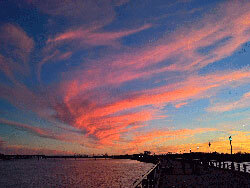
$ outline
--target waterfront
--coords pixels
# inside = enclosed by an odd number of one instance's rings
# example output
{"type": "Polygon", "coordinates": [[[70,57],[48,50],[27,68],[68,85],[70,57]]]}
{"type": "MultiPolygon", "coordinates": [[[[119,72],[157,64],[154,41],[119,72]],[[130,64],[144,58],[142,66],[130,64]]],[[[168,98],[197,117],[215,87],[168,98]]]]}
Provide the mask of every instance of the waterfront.
{"type": "Polygon", "coordinates": [[[138,181],[134,184],[133,188],[143,188],[141,187],[149,188],[153,187],[157,188],[176,187],[198,187],[196,188],[205,187],[235,187],[240,188],[245,187],[249,187],[250,183],[249,165],[248,167],[249,162],[235,163],[234,162],[234,166],[237,165],[237,168],[231,168],[232,162],[227,161],[221,162],[214,160],[208,161],[196,159],[190,160],[180,158],[172,159],[164,157],[154,166],[155,167],[142,177],[140,181],[138,181]],[[245,165],[244,170],[239,171],[239,167],[237,164],[241,166],[245,165]]]}
{"type": "Polygon", "coordinates": [[[204,187],[204,188],[211,187],[233,187],[238,188],[249,187],[250,183],[249,174],[247,173],[242,173],[235,171],[228,170],[220,168],[203,165],[196,164],[183,161],[179,160],[165,160],[162,161],[158,179],[157,184],[156,182],[158,188],[173,187],[195,187],[199,188],[204,187]]]}
{"type": "Polygon", "coordinates": [[[130,187],[135,180],[139,178],[151,168],[154,165],[150,163],[143,163],[135,160],[123,159],[74,159],[50,159],[42,160],[31,159],[27,160],[20,160],[0,161],[0,183],[1,187],[94,187],[104,188],[109,187],[130,187]]]}

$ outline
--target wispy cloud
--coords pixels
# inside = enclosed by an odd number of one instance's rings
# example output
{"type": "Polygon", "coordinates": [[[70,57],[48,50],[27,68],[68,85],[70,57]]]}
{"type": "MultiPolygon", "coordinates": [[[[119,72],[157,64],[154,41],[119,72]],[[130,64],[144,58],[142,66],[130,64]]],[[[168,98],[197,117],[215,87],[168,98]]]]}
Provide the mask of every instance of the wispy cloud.
{"type": "Polygon", "coordinates": [[[187,102],[181,102],[183,103],[179,103],[174,106],[177,108],[179,108],[187,104],[187,102]]]}
{"type": "Polygon", "coordinates": [[[1,47],[1,51],[6,51],[4,52],[12,57],[16,55],[18,57],[22,60],[26,60],[26,56],[31,52],[34,46],[34,42],[33,41],[23,30],[23,29],[16,25],[10,24],[4,24],[6,25],[2,25],[0,29],[1,37],[0,35],[1,47]],[[7,50],[10,50],[12,47],[11,53],[7,50]],[[12,46],[13,47],[15,48],[13,50],[12,46]]]}
{"type": "Polygon", "coordinates": [[[19,145],[7,145],[3,147],[1,147],[1,151],[5,154],[14,155],[48,155],[74,155],[75,153],[69,151],[63,150],[57,150],[42,148],[37,148],[25,146],[19,145]]]}
{"type": "Polygon", "coordinates": [[[4,147],[3,146],[6,142],[1,139],[1,136],[0,139],[0,147],[4,147]]]}
{"type": "MultiPolygon", "coordinates": [[[[124,50],[124,53],[116,55],[112,54],[99,60],[93,61],[88,61],[88,66],[78,67],[76,71],[69,71],[68,76],[72,75],[77,76],[76,80],[82,82],[87,83],[92,87],[103,85],[110,85],[115,84],[119,86],[123,84],[134,80],[149,79],[159,74],[171,72],[183,72],[183,74],[190,74],[209,64],[213,63],[233,54],[240,46],[249,40],[247,33],[250,25],[244,22],[248,17],[248,9],[244,8],[244,5],[236,3],[236,9],[232,10],[231,5],[227,3],[222,5],[225,6],[227,11],[218,10],[215,15],[221,15],[220,17],[216,16],[208,15],[199,21],[198,26],[193,25],[189,27],[182,27],[172,34],[165,35],[160,39],[153,43],[149,43],[148,46],[138,49],[124,50]],[[211,49],[204,54],[199,53],[199,49],[206,48],[210,47],[211,49]],[[224,38],[228,38],[225,42],[219,45],[215,45],[224,38]],[[232,11],[237,15],[232,16],[230,15],[232,11]],[[211,22],[216,21],[216,26],[211,22]],[[225,25],[224,23],[231,23],[225,25]]],[[[168,78],[172,76],[167,75],[168,78]]]]}
{"type": "Polygon", "coordinates": [[[21,75],[29,74],[30,70],[29,63],[28,65],[29,56],[32,51],[34,47],[34,42],[32,38],[28,36],[26,32],[20,27],[18,25],[10,24],[5,24],[0,26],[0,44],[1,42],[0,51],[0,71],[2,71],[5,75],[9,79],[13,82],[16,82],[15,72],[21,75]]]}
{"type": "Polygon", "coordinates": [[[197,100],[212,95],[211,91],[219,89],[222,87],[231,85],[237,83],[247,83],[249,80],[249,71],[245,70],[230,72],[220,72],[207,75],[204,76],[194,75],[181,82],[176,83],[174,88],[166,86],[140,91],[142,92],[137,91],[136,94],[131,93],[128,97],[124,95],[120,98],[105,101],[110,95],[108,92],[106,97],[104,93],[100,93],[94,90],[95,92],[86,92],[86,90],[87,85],[70,84],[68,88],[65,91],[65,95],[63,103],[56,104],[54,109],[55,109],[57,113],[56,117],[65,122],[70,124],[75,127],[86,129],[87,134],[96,136],[101,142],[106,142],[103,140],[109,140],[110,144],[112,141],[119,140],[121,134],[125,132],[127,126],[137,124],[142,124],[157,117],[157,112],[161,111],[157,107],[166,105],[170,103],[177,104],[187,104],[187,100],[197,100]],[[134,112],[127,114],[128,111],[148,108],[148,111],[134,112]],[[108,137],[108,135],[112,135],[112,137],[108,137]],[[86,93],[89,95],[83,95],[86,93]],[[105,100],[101,100],[102,97],[105,100]]]}
{"type": "Polygon", "coordinates": [[[0,120],[0,124],[2,124],[14,127],[15,128],[20,130],[25,131],[34,135],[37,136],[44,138],[57,139],[58,139],[58,137],[47,130],[40,128],[25,124],[17,122],[10,121],[2,118],[0,120]]]}
{"type": "Polygon", "coordinates": [[[216,129],[214,128],[198,128],[196,129],[188,129],[172,130],[162,131],[164,130],[153,131],[146,133],[138,133],[138,135],[133,138],[132,144],[147,144],[147,142],[152,142],[155,144],[164,143],[164,142],[172,139],[181,138],[185,138],[195,135],[193,134],[197,134],[212,131],[216,131],[216,129]]]}
{"type": "Polygon", "coordinates": [[[236,109],[247,108],[250,106],[250,92],[246,93],[240,98],[240,99],[236,101],[232,101],[228,102],[218,103],[214,104],[207,109],[210,112],[222,112],[234,110],[236,109]]]}
{"type": "Polygon", "coordinates": [[[92,28],[87,30],[81,29],[76,30],[63,33],[64,34],[59,34],[59,35],[52,39],[48,39],[48,43],[55,42],[62,42],[66,40],[71,42],[75,40],[82,45],[88,48],[94,46],[101,46],[110,45],[114,44],[117,40],[129,35],[142,31],[151,27],[151,26],[152,25],[148,24],[141,27],[134,29],[122,31],[112,32],[106,32],[96,31],[96,28],[92,28]]]}
{"type": "MultiPolygon", "coordinates": [[[[67,126],[72,126],[82,134],[75,137],[77,143],[82,144],[81,139],[86,140],[86,145],[91,147],[112,146],[116,143],[125,142],[122,137],[127,133],[132,133],[138,129],[147,126],[151,120],[168,119],[167,111],[163,114],[162,109],[169,104],[179,108],[201,98],[209,98],[225,87],[233,87],[249,83],[250,76],[249,67],[244,67],[237,70],[214,70],[213,72],[200,74],[202,68],[231,56],[245,43],[249,41],[250,24],[249,19],[249,3],[233,2],[219,3],[212,13],[205,13],[194,21],[180,25],[172,33],[164,32],[153,41],[149,41],[144,33],[149,33],[158,29],[158,25],[154,23],[134,24],[128,28],[124,27],[112,27],[117,20],[115,7],[123,5],[129,1],[106,1],[100,2],[88,0],[83,2],[59,1],[44,1],[30,0],[27,5],[47,15],[48,21],[45,27],[47,31],[42,48],[37,49],[32,38],[20,26],[13,24],[6,24],[0,27],[0,54],[0,70],[11,83],[0,82],[0,97],[23,111],[31,111],[48,121],[62,122],[67,126]],[[133,33],[145,37],[142,45],[135,45],[130,41],[122,40],[132,38],[133,33]],[[71,65],[66,67],[62,64],[66,62],[71,65]],[[51,82],[47,83],[49,77],[53,77],[51,82]],[[54,24],[62,21],[62,26],[54,24]],[[34,59],[28,61],[31,54],[34,59]],[[95,53],[92,58],[89,53],[95,53]]],[[[56,136],[48,130],[16,122],[0,119],[1,123],[30,133],[37,136],[46,138],[61,139],[65,141],[74,142],[69,136],[65,135],[56,136]]],[[[138,144],[145,142],[152,137],[164,137],[163,141],[168,139],[162,135],[179,134],[183,136],[187,134],[195,134],[201,131],[210,131],[210,129],[187,129],[180,131],[153,131],[147,135],[142,133],[141,138],[134,137],[138,144]]],[[[222,112],[249,106],[249,92],[237,101],[228,103],[218,103],[208,108],[208,111],[222,112]]]]}
{"type": "Polygon", "coordinates": [[[120,6],[128,2],[130,0],[119,0],[114,2],[113,0],[98,1],[94,0],[77,1],[61,0],[56,0],[52,2],[48,0],[42,2],[38,0],[26,0],[29,4],[35,7],[42,12],[49,15],[55,19],[55,20],[52,19],[50,20],[51,24],[50,26],[54,26],[52,25],[57,23],[55,21],[58,18],[63,18],[68,21],[64,23],[65,26],[69,26],[82,25],[86,27],[96,25],[100,25],[104,26],[112,22],[115,18],[116,13],[114,9],[116,6],[120,6]]]}
{"type": "MultiPolygon", "coordinates": [[[[216,131],[218,129],[210,128],[199,128],[195,129],[191,129],[165,130],[155,130],[148,132],[136,132],[132,138],[124,144],[120,143],[122,144],[117,148],[119,148],[124,152],[139,152],[145,150],[149,150],[158,153],[165,153],[170,151],[175,152],[179,152],[178,150],[182,148],[182,146],[181,145],[177,146],[171,145],[172,140],[173,141],[180,140],[184,141],[184,140],[192,137],[199,134],[204,133],[216,131]]],[[[189,147],[190,146],[186,146],[187,152],[189,147]]]]}

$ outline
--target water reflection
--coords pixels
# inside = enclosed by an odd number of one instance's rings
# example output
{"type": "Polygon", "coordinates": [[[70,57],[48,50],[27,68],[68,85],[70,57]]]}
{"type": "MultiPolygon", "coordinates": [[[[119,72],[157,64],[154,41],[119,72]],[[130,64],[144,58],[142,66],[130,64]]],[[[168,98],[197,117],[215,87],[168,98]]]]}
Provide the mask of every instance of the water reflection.
{"type": "Polygon", "coordinates": [[[97,187],[101,188],[112,187],[129,187],[138,178],[151,168],[154,164],[142,163],[137,161],[124,159],[96,159],[98,160],[90,159],[80,159],[76,160],[72,159],[49,159],[45,160],[27,160],[5,161],[0,161],[0,185],[4,187],[97,187]]]}

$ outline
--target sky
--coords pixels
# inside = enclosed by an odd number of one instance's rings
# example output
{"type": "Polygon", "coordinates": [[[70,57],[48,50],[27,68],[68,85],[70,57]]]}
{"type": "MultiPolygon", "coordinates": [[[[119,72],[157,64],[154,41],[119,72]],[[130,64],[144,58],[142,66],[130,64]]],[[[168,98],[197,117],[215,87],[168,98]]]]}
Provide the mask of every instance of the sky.
{"type": "Polygon", "coordinates": [[[119,0],[81,0],[74,1],[66,0],[1,0],[0,5],[0,153],[9,154],[56,154],[129,154],[142,152],[146,150],[159,154],[170,152],[186,153],[191,147],[192,152],[211,152],[230,153],[230,146],[228,137],[232,136],[233,152],[250,152],[250,2],[246,0],[237,1],[225,0],[119,0]]]}

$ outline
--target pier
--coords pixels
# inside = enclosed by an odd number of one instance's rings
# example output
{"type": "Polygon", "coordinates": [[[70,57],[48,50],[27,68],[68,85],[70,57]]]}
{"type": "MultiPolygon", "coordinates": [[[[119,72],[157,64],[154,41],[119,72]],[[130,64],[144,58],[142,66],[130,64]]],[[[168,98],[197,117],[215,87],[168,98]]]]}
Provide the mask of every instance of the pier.
{"type": "Polygon", "coordinates": [[[132,188],[155,188],[178,187],[241,187],[250,187],[250,166],[243,164],[237,164],[236,166],[234,162],[228,162],[220,160],[213,160],[193,158],[189,157],[185,158],[175,157],[178,155],[159,156],[159,162],[140,179],[133,183],[132,188]]]}

